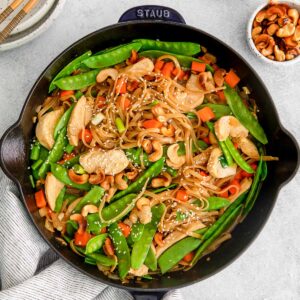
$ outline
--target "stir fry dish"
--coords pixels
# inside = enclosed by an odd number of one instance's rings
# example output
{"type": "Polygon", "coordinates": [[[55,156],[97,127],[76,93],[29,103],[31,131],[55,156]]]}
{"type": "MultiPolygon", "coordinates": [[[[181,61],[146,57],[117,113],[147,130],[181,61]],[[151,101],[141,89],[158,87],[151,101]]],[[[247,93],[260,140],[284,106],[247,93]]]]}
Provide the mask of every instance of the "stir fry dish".
{"type": "Polygon", "coordinates": [[[192,268],[203,256],[213,251],[222,243],[231,238],[231,231],[251,210],[258,195],[262,182],[267,176],[267,162],[277,158],[265,155],[264,148],[267,138],[258,120],[258,109],[248,86],[238,87],[240,79],[234,69],[226,70],[218,66],[215,57],[197,43],[187,42],[168,42],[140,39],[92,54],[91,50],[74,59],[55,76],[49,87],[49,95],[39,107],[33,121],[36,125],[30,153],[31,169],[30,182],[36,190],[35,197],[40,216],[45,218],[45,228],[54,233],[60,243],[72,249],[85,263],[94,265],[107,276],[125,283],[131,280],[148,280],[165,273],[192,268]]]}

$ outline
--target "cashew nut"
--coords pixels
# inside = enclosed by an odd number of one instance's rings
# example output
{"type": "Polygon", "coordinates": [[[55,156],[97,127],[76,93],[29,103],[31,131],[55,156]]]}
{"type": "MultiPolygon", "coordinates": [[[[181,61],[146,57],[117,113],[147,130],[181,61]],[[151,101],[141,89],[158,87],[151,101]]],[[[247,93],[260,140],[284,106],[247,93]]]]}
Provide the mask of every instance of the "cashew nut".
{"type": "Polygon", "coordinates": [[[69,169],[68,174],[68,175],[72,181],[78,184],[82,184],[87,183],[89,179],[89,175],[88,174],[84,174],[80,175],[76,174],[73,169],[69,169]]]}
{"type": "Polygon", "coordinates": [[[239,120],[232,116],[223,116],[216,122],[214,126],[215,128],[215,132],[219,140],[222,141],[226,140],[229,136],[234,137],[247,137],[248,135],[248,131],[239,121],[239,120]]]}
{"type": "Polygon", "coordinates": [[[300,25],[298,25],[295,30],[295,32],[293,36],[293,40],[297,41],[298,43],[300,40],[300,25]]]}
{"type": "Polygon", "coordinates": [[[276,44],[274,47],[274,51],[275,57],[277,61],[284,61],[285,59],[285,53],[281,50],[279,48],[276,44]]]}
{"type": "Polygon", "coordinates": [[[277,22],[279,26],[279,27],[283,27],[283,26],[291,23],[291,19],[287,17],[282,17],[278,19],[277,22]]]}
{"type": "Polygon", "coordinates": [[[138,209],[138,210],[142,210],[142,207],[145,206],[150,206],[150,201],[149,199],[145,197],[142,197],[137,201],[136,206],[138,209]]]}
{"type": "Polygon", "coordinates": [[[266,11],[264,10],[262,10],[258,12],[255,18],[256,21],[260,23],[266,18],[266,11]]]}
{"type": "Polygon", "coordinates": [[[148,154],[150,154],[152,151],[152,144],[150,140],[143,140],[141,144],[142,147],[144,151],[148,154]]]}
{"type": "Polygon", "coordinates": [[[141,277],[148,274],[148,268],[147,266],[143,264],[139,269],[134,269],[130,268],[129,273],[135,276],[141,277]]]}
{"type": "Polygon", "coordinates": [[[155,139],[152,143],[152,148],[153,146],[154,151],[150,156],[149,154],[149,158],[148,158],[150,162],[154,162],[158,160],[162,157],[163,153],[163,148],[160,142],[156,140],[155,139]]]}
{"type": "Polygon", "coordinates": [[[89,178],[89,183],[94,184],[98,184],[102,183],[105,179],[105,176],[104,171],[100,168],[96,170],[96,174],[91,174],[89,178]]]}
{"type": "Polygon", "coordinates": [[[123,190],[127,189],[128,185],[126,181],[123,179],[124,173],[125,172],[122,172],[116,175],[115,176],[115,180],[114,178],[115,183],[117,186],[119,190],[123,190]]]}
{"type": "Polygon", "coordinates": [[[297,47],[298,44],[297,41],[293,40],[295,35],[295,33],[293,36],[287,37],[284,38],[285,45],[290,48],[294,48],[297,47]]]}
{"type": "Polygon", "coordinates": [[[97,213],[98,211],[98,207],[94,205],[90,204],[86,205],[82,208],[81,213],[82,216],[85,217],[90,213],[97,213]]]}
{"type": "Polygon", "coordinates": [[[104,181],[99,185],[106,190],[109,190],[111,186],[114,182],[114,177],[111,175],[107,175],[109,176],[106,176],[104,181]]]}
{"type": "Polygon", "coordinates": [[[261,50],[262,55],[267,56],[272,54],[274,50],[275,41],[271,38],[269,42],[269,43],[268,47],[265,48],[261,50]]]}
{"type": "Polygon", "coordinates": [[[137,222],[138,220],[138,212],[137,208],[133,208],[129,216],[129,219],[133,224],[137,222]]]}
{"type": "Polygon", "coordinates": [[[294,8],[290,8],[288,11],[288,15],[291,19],[293,24],[296,26],[299,18],[299,14],[298,10],[294,8]]]}
{"type": "Polygon", "coordinates": [[[246,154],[248,157],[259,160],[259,153],[256,146],[255,145],[250,139],[244,137],[242,138],[238,138],[236,141],[242,152],[246,154]]]}
{"type": "Polygon", "coordinates": [[[141,210],[137,213],[141,224],[147,224],[151,222],[152,216],[151,207],[149,206],[142,206],[141,210]]]}
{"type": "Polygon", "coordinates": [[[127,178],[130,180],[132,180],[136,178],[136,177],[139,173],[140,172],[136,169],[135,169],[131,171],[126,173],[127,178]]]}
{"type": "Polygon", "coordinates": [[[228,168],[223,168],[221,164],[219,159],[222,154],[222,151],[218,148],[214,148],[211,153],[207,164],[207,169],[208,171],[213,177],[218,178],[223,178],[237,174],[236,173],[236,171],[237,165],[235,164],[232,165],[227,167],[228,168]]]}
{"type": "Polygon", "coordinates": [[[258,26],[252,29],[252,38],[255,39],[262,31],[262,27],[260,26],[258,26]]]}
{"type": "Polygon", "coordinates": [[[161,132],[164,136],[169,137],[173,137],[175,133],[175,129],[173,125],[169,124],[171,125],[168,125],[168,129],[167,127],[163,127],[161,128],[161,132]]]}
{"type": "Polygon", "coordinates": [[[269,45],[270,41],[272,38],[267,34],[262,34],[258,36],[257,36],[254,41],[255,44],[258,50],[260,50],[267,47],[269,45]]]}
{"type": "Polygon", "coordinates": [[[281,29],[280,27],[276,33],[277,36],[282,38],[283,37],[287,37],[293,35],[295,31],[295,25],[291,23],[284,25],[281,29]]]}
{"type": "Polygon", "coordinates": [[[176,143],[168,147],[167,153],[167,157],[170,159],[167,159],[167,165],[176,169],[178,169],[184,164],[186,160],[184,155],[179,157],[177,151],[178,153],[179,145],[176,143]]]}
{"type": "Polygon", "coordinates": [[[170,185],[172,181],[172,178],[170,174],[166,172],[164,172],[161,177],[157,177],[153,179],[152,178],[151,184],[153,188],[164,187],[166,187],[170,185]]]}
{"type": "Polygon", "coordinates": [[[109,77],[110,77],[115,81],[118,75],[118,71],[114,68],[110,68],[102,70],[98,73],[98,74],[96,78],[96,80],[99,84],[100,83],[104,81],[109,77]]]}
{"type": "Polygon", "coordinates": [[[224,82],[224,77],[226,74],[226,70],[219,68],[221,69],[216,70],[213,77],[215,82],[216,86],[220,87],[223,86],[224,82]]]}
{"type": "Polygon", "coordinates": [[[271,36],[274,35],[279,28],[279,25],[278,25],[274,23],[275,24],[271,24],[267,29],[267,33],[271,36]]]}
{"type": "Polygon", "coordinates": [[[277,16],[279,17],[283,17],[285,14],[285,9],[281,6],[271,6],[271,7],[267,9],[266,13],[266,17],[271,21],[275,20],[277,16]]]}

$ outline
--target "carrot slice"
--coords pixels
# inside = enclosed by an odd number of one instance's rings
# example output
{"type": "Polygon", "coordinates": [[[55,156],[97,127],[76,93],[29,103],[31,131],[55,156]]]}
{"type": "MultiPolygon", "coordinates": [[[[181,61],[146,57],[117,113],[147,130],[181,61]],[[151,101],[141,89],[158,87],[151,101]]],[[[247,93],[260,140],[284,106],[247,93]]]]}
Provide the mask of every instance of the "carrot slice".
{"type": "Polygon", "coordinates": [[[106,98],[103,96],[97,96],[96,101],[96,103],[95,103],[98,108],[101,108],[105,106],[106,104],[106,98]]]}
{"type": "Polygon", "coordinates": [[[149,119],[151,120],[147,120],[143,122],[143,127],[147,129],[152,128],[161,128],[163,125],[164,124],[155,119],[149,119]]]}
{"type": "Polygon", "coordinates": [[[185,74],[185,73],[182,69],[178,68],[176,68],[172,71],[172,75],[176,76],[178,75],[177,79],[178,78],[180,80],[182,80],[184,78],[185,74]]]}
{"type": "Polygon", "coordinates": [[[173,62],[167,62],[163,67],[161,73],[166,77],[170,77],[173,70],[174,70],[174,66],[173,62]]]}
{"type": "Polygon", "coordinates": [[[176,194],[176,199],[180,201],[185,202],[188,200],[188,196],[187,192],[183,189],[179,189],[176,194]]]}
{"type": "Polygon", "coordinates": [[[226,75],[224,79],[227,84],[232,88],[233,88],[239,83],[240,79],[237,74],[232,70],[234,69],[230,69],[230,70],[226,75]]]}
{"type": "Polygon", "coordinates": [[[104,251],[107,255],[112,256],[114,255],[114,248],[112,244],[112,242],[110,238],[106,238],[104,246],[105,251],[104,249],[104,251]]]}
{"type": "Polygon", "coordinates": [[[230,184],[230,185],[234,185],[236,187],[233,187],[229,188],[229,192],[233,195],[236,193],[238,193],[240,189],[240,183],[237,179],[233,179],[231,183],[230,184]]]}
{"type": "Polygon", "coordinates": [[[164,61],[162,60],[157,60],[155,63],[154,67],[154,71],[157,72],[158,72],[162,69],[164,65],[164,61]]]}
{"type": "Polygon", "coordinates": [[[60,97],[62,98],[66,98],[71,96],[74,95],[74,90],[62,90],[60,93],[60,97]]]}
{"type": "Polygon", "coordinates": [[[127,85],[124,78],[119,78],[116,85],[116,90],[118,94],[125,94],[127,90],[127,85]]]}
{"type": "Polygon", "coordinates": [[[214,113],[210,107],[205,107],[203,108],[198,111],[197,112],[198,117],[200,118],[202,122],[206,122],[210,120],[215,118],[215,114],[214,113]]]}
{"type": "Polygon", "coordinates": [[[163,234],[159,232],[157,232],[154,236],[154,241],[155,241],[157,245],[162,246],[163,244],[163,234]]]}
{"type": "Polygon", "coordinates": [[[120,107],[123,111],[128,109],[131,105],[131,101],[128,98],[123,95],[119,97],[116,103],[118,107],[120,107]]]}
{"type": "Polygon", "coordinates": [[[42,208],[46,206],[47,205],[45,196],[43,190],[39,190],[39,191],[35,193],[35,198],[36,204],[38,208],[42,208]]]}
{"type": "Polygon", "coordinates": [[[201,63],[199,62],[193,61],[191,65],[191,70],[195,72],[204,72],[206,68],[206,64],[205,63],[201,63]]]}
{"type": "Polygon", "coordinates": [[[191,253],[186,254],[183,259],[184,261],[188,263],[192,261],[194,257],[194,252],[189,252],[191,253]]]}
{"type": "Polygon", "coordinates": [[[119,228],[122,232],[126,239],[130,234],[131,230],[130,226],[122,222],[119,222],[118,225],[119,228]]]}
{"type": "Polygon", "coordinates": [[[229,196],[228,191],[226,191],[224,192],[219,194],[220,197],[224,198],[228,198],[229,196]]]}
{"type": "Polygon", "coordinates": [[[78,231],[75,233],[74,240],[75,245],[84,247],[84,245],[85,247],[87,243],[92,237],[93,236],[89,233],[85,231],[81,233],[81,232],[78,231]]]}
{"type": "Polygon", "coordinates": [[[81,140],[84,134],[84,138],[85,142],[90,143],[91,143],[91,142],[93,138],[92,132],[88,129],[84,129],[84,132],[81,131],[79,135],[79,137],[81,140]]]}
{"type": "Polygon", "coordinates": [[[138,58],[138,54],[135,50],[131,50],[131,56],[129,60],[131,64],[133,64],[137,62],[138,58]]]}
{"type": "Polygon", "coordinates": [[[220,99],[220,100],[225,101],[226,101],[226,100],[225,96],[224,91],[220,90],[221,91],[217,91],[216,93],[220,99]]]}

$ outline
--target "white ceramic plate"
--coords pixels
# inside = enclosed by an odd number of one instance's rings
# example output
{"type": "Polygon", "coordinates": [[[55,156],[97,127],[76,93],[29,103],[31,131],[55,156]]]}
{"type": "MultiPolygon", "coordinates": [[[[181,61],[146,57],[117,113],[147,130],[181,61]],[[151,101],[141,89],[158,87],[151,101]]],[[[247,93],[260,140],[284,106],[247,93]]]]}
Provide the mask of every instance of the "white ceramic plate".
{"type": "MultiPolygon", "coordinates": [[[[20,23],[12,32],[10,36],[7,38],[3,44],[0,44],[0,51],[3,51],[18,47],[30,41],[39,35],[47,29],[52,23],[62,10],[66,0],[40,0],[38,4],[34,8],[20,23]]],[[[28,0],[25,0],[23,4],[0,25],[0,30],[2,30],[22,8],[28,0]]],[[[11,0],[0,0],[0,13],[13,1],[11,0]]]]}

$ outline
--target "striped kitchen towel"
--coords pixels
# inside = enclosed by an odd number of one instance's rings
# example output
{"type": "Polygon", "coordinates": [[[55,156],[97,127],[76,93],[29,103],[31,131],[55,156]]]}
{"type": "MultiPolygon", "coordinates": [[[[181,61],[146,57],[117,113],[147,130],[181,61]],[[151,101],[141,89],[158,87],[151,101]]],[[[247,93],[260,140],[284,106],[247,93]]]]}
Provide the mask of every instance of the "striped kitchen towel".
{"type": "MultiPolygon", "coordinates": [[[[133,299],[131,295],[124,290],[110,287],[90,278],[73,268],[61,259],[49,248],[37,231],[27,215],[26,210],[19,199],[18,191],[16,187],[0,170],[0,191],[2,198],[0,201],[0,276],[1,280],[0,297],[1,300],[25,300],[62,299],[66,300],[70,299],[74,300],[78,299],[83,300],[87,299],[108,300],[120,299],[125,300],[133,299]]],[[[178,291],[172,291],[163,298],[166,300],[180,300],[183,298],[178,291]]]]}

